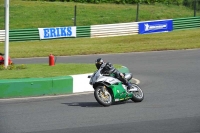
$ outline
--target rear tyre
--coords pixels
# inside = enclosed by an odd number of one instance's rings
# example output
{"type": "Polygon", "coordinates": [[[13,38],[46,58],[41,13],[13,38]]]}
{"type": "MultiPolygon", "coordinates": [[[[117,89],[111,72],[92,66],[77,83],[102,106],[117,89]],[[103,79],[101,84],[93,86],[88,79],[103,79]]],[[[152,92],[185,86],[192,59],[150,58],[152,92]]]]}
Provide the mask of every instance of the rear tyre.
{"type": "Polygon", "coordinates": [[[106,106],[104,107],[109,106],[113,103],[113,99],[111,94],[106,88],[104,91],[106,92],[103,92],[103,87],[104,86],[98,86],[95,88],[94,95],[94,96],[97,102],[101,105],[106,106]]]}
{"type": "Polygon", "coordinates": [[[137,88],[137,91],[133,91],[133,93],[132,91],[133,97],[130,99],[135,102],[139,102],[143,101],[144,97],[143,91],[142,90],[139,86],[139,85],[132,83],[132,86],[137,88]]]}

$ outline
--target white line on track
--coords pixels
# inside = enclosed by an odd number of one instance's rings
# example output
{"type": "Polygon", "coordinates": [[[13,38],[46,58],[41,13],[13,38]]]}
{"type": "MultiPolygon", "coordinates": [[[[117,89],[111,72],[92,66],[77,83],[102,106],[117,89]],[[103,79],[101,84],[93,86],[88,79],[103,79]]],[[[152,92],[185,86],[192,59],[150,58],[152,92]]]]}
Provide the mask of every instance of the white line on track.
{"type": "Polygon", "coordinates": [[[140,84],[140,80],[133,78],[131,79],[135,80],[136,84],[140,84]]]}
{"type": "Polygon", "coordinates": [[[55,98],[64,97],[73,96],[87,94],[94,93],[92,92],[83,92],[81,93],[77,93],[62,95],[48,96],[33,97],[29,97],[19,98],[12,98],[4,99],[0,99],[0,101],[8,101],[23,100],[27,100],[42,99],[55,98]]]}

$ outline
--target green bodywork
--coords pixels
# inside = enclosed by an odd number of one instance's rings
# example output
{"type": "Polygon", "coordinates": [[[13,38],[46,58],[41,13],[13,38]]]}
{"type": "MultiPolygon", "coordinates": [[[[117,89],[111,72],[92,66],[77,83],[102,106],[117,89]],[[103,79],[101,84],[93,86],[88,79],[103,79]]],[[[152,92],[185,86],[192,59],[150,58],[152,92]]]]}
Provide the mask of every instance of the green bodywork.
{"type": "Polygon", "coordinates": [[[108,86],[112,89],[113,93],[113,96],[115,101],[120,101],[127,100],[133,97],[133,94],[131,93],[127,93],[125,89],[123,88],[122,83],[118,83],[117,85],[112,85],[108,86]]]}

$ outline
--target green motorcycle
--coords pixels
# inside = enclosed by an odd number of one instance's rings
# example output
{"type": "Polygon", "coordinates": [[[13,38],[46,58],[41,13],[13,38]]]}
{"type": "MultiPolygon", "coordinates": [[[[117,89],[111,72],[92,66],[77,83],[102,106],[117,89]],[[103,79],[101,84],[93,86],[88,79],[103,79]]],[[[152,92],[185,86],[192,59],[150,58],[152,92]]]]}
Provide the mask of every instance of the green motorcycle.
{"type": "MultiPolygon", "coordinates": [[[[131,100],[134,102],[140,102],[144,99],[144,95],[143,92],[139,86],[139,85],[130,82],[132,85],[131,89],[128,92],[127,90],[127,86],[125,85],[119,80],[109,75],[103,75],[101,72],[102,68],[100,68],[100,69],[94,72],[93,75],[89,75],[88,78],[90,78],[90,85],[92,85],[94,89],[94,96],[97,102],[101,105],[105,106],[109,106],[116,102],[122,101],[126,101],[131,100]]],[[[129,81],[132,79],[132,74],[130,73],[124,73],[125,78],[129,81]]]]}

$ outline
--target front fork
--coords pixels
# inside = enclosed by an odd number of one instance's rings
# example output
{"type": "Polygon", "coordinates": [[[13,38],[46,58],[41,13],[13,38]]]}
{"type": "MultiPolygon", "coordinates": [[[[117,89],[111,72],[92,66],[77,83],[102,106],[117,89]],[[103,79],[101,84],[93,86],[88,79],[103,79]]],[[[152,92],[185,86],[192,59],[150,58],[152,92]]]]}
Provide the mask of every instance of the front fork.
{"type": "Polygon", "coordinates": [[[104,85],[102,88],[102,91],[105,97],[106,96],[109,94],[107,89],[104,85]]]}

